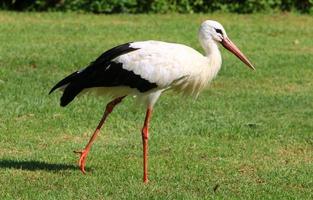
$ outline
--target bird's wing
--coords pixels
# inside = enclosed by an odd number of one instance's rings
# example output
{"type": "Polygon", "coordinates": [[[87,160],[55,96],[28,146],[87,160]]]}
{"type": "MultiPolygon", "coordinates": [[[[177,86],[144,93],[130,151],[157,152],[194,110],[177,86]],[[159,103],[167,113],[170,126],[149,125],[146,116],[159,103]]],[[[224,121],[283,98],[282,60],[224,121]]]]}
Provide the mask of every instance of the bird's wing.
{"type": "Polygon", "coordinates": [[[60,81],[50,90],[49,94],[50,94],[55,90],[72,82],[78,79],[79,78],[85,77],[91,74],[95,74],[94,72],[102,68],[104,68],[108,65],[111,60],[121,55],[137,50],[137,48],[134,48],[130,47],[130,43],[126,43],[121,45],[120,45],[113,48],[105,52],[96,59],[95,61],[91,62],[89,66],[81,70],[74,72],[66,77],[60,81]]]}
{"type": "Polygon", "coordinates": [[[69,103],[85,88],[100,87],[128,86],[134,88],[139,88],[136,86],[140,85],[140,90],[146,91],[145,90],[156,87],[156,85],[142,80],[140,76],[133,73],[122,68],[122,64],[120,63],[112,62],[112,60],[121,55],[126,54],[130,52],[138,50],[138,49],[130,46],[130,42],[122,45],[115,47],[105,52],[87,67],[81,70],[75,72],[66,77],[60,81],[51,89],[50,93],[51,93],[58,88],[64,88],[63,94],[61,98],[61,106],[65,106],[69,103]]]}
{"type": "Polygon", "coordinates": [[[123,68],[134,73],[138,75],[142,78],[150,82],[158,85],[158,87],[163,88],[169,87],[172,84],[185,77],[196,74],[205,64],[206,60],[204,56],[195,50],[187,46],[179,44],[162,42],[158,41],[145,41],[143,42],[135,42],[130,44],[131,47],[139,49],[138,50],[117,57],[113,62],[122,63],[123,68]]]}

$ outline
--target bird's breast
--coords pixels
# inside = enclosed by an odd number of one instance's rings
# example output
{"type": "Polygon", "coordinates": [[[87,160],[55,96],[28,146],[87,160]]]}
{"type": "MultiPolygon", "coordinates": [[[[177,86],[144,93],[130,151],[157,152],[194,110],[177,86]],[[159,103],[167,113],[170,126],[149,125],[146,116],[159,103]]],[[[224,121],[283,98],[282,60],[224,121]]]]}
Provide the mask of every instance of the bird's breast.
{"type": "Polygon", "coordinates": [[[181,79],[177,80],[173,85],[173,89],[176,91],[189,95],[197,96],[201,91],[207,87],[207,86],[216,76],[221,67],[221,62],[219,61],[213,61],[208,59],[197,66],[193,68],[193,70],[186,75],[186,76],[181,79]]]}

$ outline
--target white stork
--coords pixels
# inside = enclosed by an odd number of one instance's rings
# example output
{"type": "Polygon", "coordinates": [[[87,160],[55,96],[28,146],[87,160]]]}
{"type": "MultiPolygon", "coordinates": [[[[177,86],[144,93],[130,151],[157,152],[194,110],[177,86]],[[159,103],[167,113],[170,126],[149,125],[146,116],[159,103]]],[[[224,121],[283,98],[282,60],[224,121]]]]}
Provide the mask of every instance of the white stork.
{"type": "Polygon", "coordinates": [[[235,55],[250,68],[254,69],[252,64],[227,36],[223,27],[219,22],[208,20],[201,24],[198,35],[201,44],[206,54],[204,55],[186,45],[156,41],[144,41],[127,43],[113,48],[105,52],[87,67],[71,74],[62,80],[53,87],[49,94],[53,92],[55,89],[60,88],[64,91],[59,105],[64,106],[68,105],[81,91],[95,90],[101,94],[112,96],[112,101],[107,104],[103,117],[97,127],[85,148],[81,151],[74,151],[80,154],[79,165],[81,170],[85,175],[85,165],[87,156],[93,143],[106,119],[116,105],[120,103],[126,96],[136,96],[147,107],[144,123],[142,130],[143,152],[143,179],[144,183],[148,183],[148,165],[147,161],[148,153],[148,134],[149,124],[154,104],[164,90],[172,89],[180,93],[196,95],[215,77],[220,69],[222,61],[220,52],[218,48],[219,43],[235,55]]]}

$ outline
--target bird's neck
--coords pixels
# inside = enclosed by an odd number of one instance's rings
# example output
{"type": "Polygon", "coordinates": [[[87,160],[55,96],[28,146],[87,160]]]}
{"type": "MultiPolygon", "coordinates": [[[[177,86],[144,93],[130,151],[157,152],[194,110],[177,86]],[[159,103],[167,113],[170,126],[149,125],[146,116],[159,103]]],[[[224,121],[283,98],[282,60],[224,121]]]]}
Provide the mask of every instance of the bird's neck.
{"type": "Polygon", "coordinates": [[[210,38],[200,37],[200,43],[205,52],[206,57],[210,58],[210,57],[214,56],[218,57],[222,57],[220,55],[220,51],[219,51],[217,43],[212,39],[210,38]]]}
{"type": "Polygon", "coordinates": [[[210,74],[210,77],[207,79],[211,80],[216,76],[221,67],[222,61],[221,54],[219,50],[218,45],[214,40],[210,38],[200,37],[200,42],[205,52],[205,55],[208,59],[209,65],[207,69],[208,70],[209,70],[208,74],[210,74]]]}

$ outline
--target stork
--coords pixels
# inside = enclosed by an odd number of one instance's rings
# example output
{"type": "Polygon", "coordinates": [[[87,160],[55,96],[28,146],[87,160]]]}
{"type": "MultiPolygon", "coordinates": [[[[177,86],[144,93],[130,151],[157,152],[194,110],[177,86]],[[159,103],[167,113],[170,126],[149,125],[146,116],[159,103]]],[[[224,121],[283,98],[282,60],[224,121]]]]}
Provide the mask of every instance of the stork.
{"type": "Polygon", "coordinates": [[[218,45],[220,44],[234,54],[244,63],[253,70],[254,68],[250,61],[246,57],[227,36],[225,30],[221,24],[212,20],[206,20],[201,25],[198,33],[199,41],[205,52],[205,56],[194,49],[182,44],[170,43],[159,41],[143,41],[126,43],[115,47],[105,52],[83,69],[75,72],[71,74],[56,84],[51,90],[49,94],[58,88],[64,91],[59,104],[64,107],[70,103],[80,92],[93,90],[102,95],[107,95],[113,99],[106,106],[103,116],[88,143],[82,151],[74,151],[80,155],[79,162],[80,170],[85,174],[85,166],[87,157],[91,147],[99,133],[101,128],[105,121],[116,105],[120,103],[126,96],[136,96],[146,107],[146,114],[141,133],[143,145],[143,179],[144,183],[148,183],[148,149],[149,125],[154,105],[163,91],[171,89],[179,93],[187,94],[197,96],[205,87],[217,74],[221,67],[222,60],[218,45]]]}

